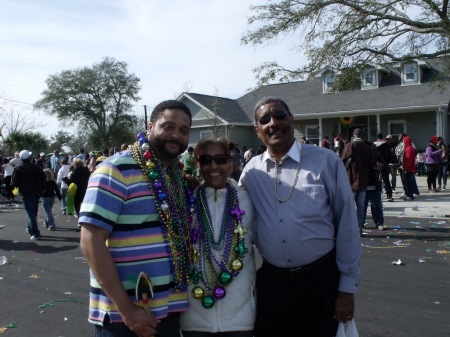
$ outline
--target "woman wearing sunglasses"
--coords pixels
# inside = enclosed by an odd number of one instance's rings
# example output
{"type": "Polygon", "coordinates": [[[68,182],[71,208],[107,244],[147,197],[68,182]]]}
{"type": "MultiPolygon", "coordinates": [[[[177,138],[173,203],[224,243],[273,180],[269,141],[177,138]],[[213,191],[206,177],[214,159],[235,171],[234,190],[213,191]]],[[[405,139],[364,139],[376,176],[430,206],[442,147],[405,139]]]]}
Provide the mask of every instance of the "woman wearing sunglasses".
{"type": "Polygon", "coordinates": [[[195,148],[194,156],[199,165],[199,169],[203,182],[194,192],[195,202],[195,211],[191,231],[192,248],[194,252],[191,267],[189,291],[189,309],[181,315],[180,325],[184,337],[226,336],[231,337],[252,337],[255,318],[255,301],[254,286],[256,274],[253,246],[254,210],[246,190],[238,186],[236,181],[229,178],[233,168],[227,139],[201,140],[195,148]]]}

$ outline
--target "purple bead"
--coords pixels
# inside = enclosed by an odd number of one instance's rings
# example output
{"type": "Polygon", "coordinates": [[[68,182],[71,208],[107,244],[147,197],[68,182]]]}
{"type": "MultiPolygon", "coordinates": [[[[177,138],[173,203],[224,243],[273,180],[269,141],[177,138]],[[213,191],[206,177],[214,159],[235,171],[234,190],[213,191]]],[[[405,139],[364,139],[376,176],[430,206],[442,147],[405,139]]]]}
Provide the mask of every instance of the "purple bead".
{"type": "Polygon", "coordinates": [[[220,286],[218,286],[214,288],[213,292],[213,296],[217,299],[221,299],[225,297],[226,293],[225,288],[220,286]]]}
{"type": "Polygon", "coordinates": [[[162,182],[158,180],[154,181],[153,185],[154,189],[158,190],[162,188],[162,182]]]}

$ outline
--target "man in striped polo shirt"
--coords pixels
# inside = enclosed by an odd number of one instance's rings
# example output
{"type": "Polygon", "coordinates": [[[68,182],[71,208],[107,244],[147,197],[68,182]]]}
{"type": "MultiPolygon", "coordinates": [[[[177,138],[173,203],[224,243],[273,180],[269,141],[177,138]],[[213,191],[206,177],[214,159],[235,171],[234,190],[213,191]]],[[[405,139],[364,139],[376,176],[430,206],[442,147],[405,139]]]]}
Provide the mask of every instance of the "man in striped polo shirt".
{"type": "Polygon", "coordinates": [[[181,102],[171,100],[162,102],[154,108],[147,132],[148,142],[144,136],[128,149],[109,158],[100,165],[91,176],[78,221],[82,225],[80,247],[90,266],[90,294],[89,321],[94,324],[96,337],[158,336],[165,337],[180,336],[178,319],[179,313],[187,309],[188,303],[186,288],[189,269],[188,242],[189,199],[177,158],[187,148],[192,117],[189,108],[181,102]],[[144,271],[149,277],[153,286],[153,296],[146,306],[136,286],[138,275],[144,271]]]}

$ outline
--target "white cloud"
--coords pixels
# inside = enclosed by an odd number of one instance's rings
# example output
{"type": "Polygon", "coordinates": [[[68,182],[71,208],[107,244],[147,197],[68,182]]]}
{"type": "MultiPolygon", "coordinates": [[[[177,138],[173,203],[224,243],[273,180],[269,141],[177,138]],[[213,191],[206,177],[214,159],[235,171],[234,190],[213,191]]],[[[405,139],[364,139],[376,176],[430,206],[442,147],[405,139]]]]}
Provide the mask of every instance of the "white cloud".
{"type": "MultiPolygon", "coordinates": [[[[247,26],[246,18],[250,15],[249,5],[264,1],[229,0],[225,1],[195,0],[190,1],[106,0],[39,0],[1,0],[0,5],[0,88],[7,91],[9,97],[22,102],[35,103],[40,97],[40,93],[46,88],[45,81],[49,75],[99,63],[105,55],[128,63],[130,71],[141,79],[141,105],[145,104],[150,108],[165,99],[172,98],[183,91],[184,83],[192,83],[192,92],[223,96],[236,99],[248,89],[256,84],[251,69],[266,61],[276,60],[288,67],[298,67],[302,59],[291,52],[293,41],[283,41],[277,44],[260,47],[240,45],[240,39],[247,26]]],[[[55,134],[60,127],[54,119],[48,118],[52,125],[41,131],[48,135],[55,134]]]]}

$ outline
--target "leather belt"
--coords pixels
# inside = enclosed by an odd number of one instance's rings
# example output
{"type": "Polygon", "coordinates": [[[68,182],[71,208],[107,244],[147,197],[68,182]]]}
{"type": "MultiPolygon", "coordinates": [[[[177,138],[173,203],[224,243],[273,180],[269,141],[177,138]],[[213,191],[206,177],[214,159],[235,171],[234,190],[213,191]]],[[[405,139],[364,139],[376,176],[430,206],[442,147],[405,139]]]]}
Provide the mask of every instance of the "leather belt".
{"type": "Polygon", "coordinates": [[[309,272],[314,270],[318,267],[335,258],[335,249],[333,249],[323,256],[309,264],[302,266],[294,268],[283,268],[275,266],[269,263],[265,260],[263,260],[263,266],[278,274],[287,276],[292,279],[295,279],[309,272]]]}

